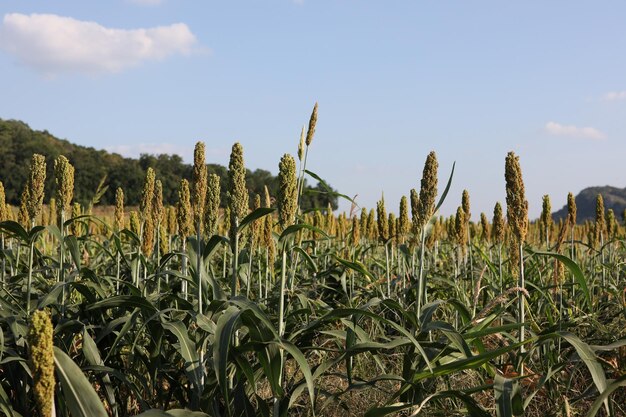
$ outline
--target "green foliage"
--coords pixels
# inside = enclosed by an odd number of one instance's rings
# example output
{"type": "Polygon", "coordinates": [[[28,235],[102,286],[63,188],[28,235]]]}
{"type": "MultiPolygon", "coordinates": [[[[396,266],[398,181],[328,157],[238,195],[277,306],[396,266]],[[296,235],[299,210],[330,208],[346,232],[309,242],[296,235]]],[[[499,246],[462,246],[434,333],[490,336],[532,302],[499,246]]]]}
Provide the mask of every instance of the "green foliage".
{"type": "MultiPolygon", "coordinates": [[[[34,131],[26,124],[20,121],[0,119],[0,147],[3,151],[3,156],[0,160],[0,178],[4,184],[7,204],[19,205],[19,196],[29,176],[28,162],[34,153],[45,155],[47,166],[44,201],[48,201],[55,193],[54,159],[63,154],[75,168],[75,200],[85,206],[90,202],[101,180],[106,177],[108,188],[100,200],[101,205],[115,205],[115,191],[119,186],[125,191],[125,205],[132,206],[139,205],[147,168],[153,168],[163,185],[163,199],[165,204],[172,205],[176,202],[179,183],[181,178],[191,179],[193,166],[185,163],[179,155],[153,155],[143,154],[138,159],[126,158],[114,153],[73,144],[66,140],[58,139],[46,131],[34,131]]],[[[264,169],[246,170],[246,184],[252,201],[255,194],[263,194],[263,186],[268,185],[271,195],[276,196],[278,189],[277,177],[264,169]]],[[[330,203],[336,210],[338,197],[330,194],[318,194],[324,190],[320,185],[310,186],[305,184],[304,193],[301,203],[302,210],[325,207],[330,203]]],[[[206,172],[218,174],[220,178],[222,207],[226,205],[227,179],[227,168],[219,164],[208,163],[206,172]]]]}

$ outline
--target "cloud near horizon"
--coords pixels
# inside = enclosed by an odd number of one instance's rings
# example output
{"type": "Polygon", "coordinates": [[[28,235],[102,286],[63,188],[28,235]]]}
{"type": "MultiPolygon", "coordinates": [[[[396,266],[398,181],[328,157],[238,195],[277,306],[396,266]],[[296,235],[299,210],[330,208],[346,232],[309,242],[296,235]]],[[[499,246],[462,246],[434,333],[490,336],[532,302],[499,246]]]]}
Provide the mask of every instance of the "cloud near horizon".
{"type": "Polygon", "coordinates": [[[592,127],[579,127],[572,125],[564,125],[551,121],[545,124],[545,128],[546,132],[552,135],[559,136],[564,136],[576,138],[598,140],[606,139],[606,135],[602,132],[592,127]]]}
{"type": "Polygon", "coordinates": [[[610,91],[612,92],[607,92],[602,98],[606,101],[613,101],[622,100],[626,99],[626,91],[610,91]]]}
{"type": "Polygon", "coordinates": [[[163,1],[165,0],[127,0],[128,2],[142,6],[156,6],[160,5],[165,2],[163,1]]]}
{"type": "Polygon", "coordinates": [[[194,51],[198,41],[186,24],[182,23],[150,28],[126,29],[108,28],[92,21],[84,21],[52,14],[33,14],[29,15],[14,13],[4,15],[0,30],[0,49],[12,55],[21,63],[30,67],[47,76],[52,76],[64,73],[80,73],[89,74],[116,73],[148,61],[162,60],[174,54],[188,55],[194,51]]]}

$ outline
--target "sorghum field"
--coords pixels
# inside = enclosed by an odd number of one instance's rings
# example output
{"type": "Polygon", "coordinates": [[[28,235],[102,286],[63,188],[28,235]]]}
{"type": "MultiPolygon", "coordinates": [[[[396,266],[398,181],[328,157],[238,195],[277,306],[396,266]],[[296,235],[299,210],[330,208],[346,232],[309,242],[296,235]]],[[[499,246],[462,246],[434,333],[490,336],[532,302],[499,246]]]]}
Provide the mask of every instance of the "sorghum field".
{"type": "Polygon", "coordinates": [[[73,202],[74,168],[64,156],[50,161],[35,153],[19,208],[7,206],[0,188],[1,277],[0,308],[0,411],[5,416],[279,416],[491,416],[626,416],[626,232],[612,211],[605,213],[601,196],[597,202],[596,222],[576,225],[575,199],[570,194],[567,221],[554,224],[548,195],[539,222],[529,222],[521,161],[512,153],[502,155],[507,197],[477,223],[471,222],[470,194],[448,195],[449,185],[456,180],[453,166],[440,167],[434,152],[426,156],[424,167],[415,167],[417,187],[399,201],[380,201],[375,208],[354,207],[349,213],[334,213],[326,206],[305,213],[298,207],[304,178],[321,179],[305,166],[317,119],[317,106],[294,156],[286,154],[279,161],[279,195],[258,195],[250,202],[245,183],[244,148],[236,142],[230,155],[228,201],[220,201],[219,178],[207,175],[203,143],[196,144],[193,177],[181,181],[177,206],[163,206],[161,181],[152,169],[147,170],[140,206],[130,211],[124,209],[124,190],[117,189],[117,205],[95,215],[99,191],[87,208],[73,202]],[[46,164],[53,164],[56,188],[53,201],[43,201],[46,164]],[[442,218],[437,210],[444,199],[460,201],[455,217],[442,218]]]}

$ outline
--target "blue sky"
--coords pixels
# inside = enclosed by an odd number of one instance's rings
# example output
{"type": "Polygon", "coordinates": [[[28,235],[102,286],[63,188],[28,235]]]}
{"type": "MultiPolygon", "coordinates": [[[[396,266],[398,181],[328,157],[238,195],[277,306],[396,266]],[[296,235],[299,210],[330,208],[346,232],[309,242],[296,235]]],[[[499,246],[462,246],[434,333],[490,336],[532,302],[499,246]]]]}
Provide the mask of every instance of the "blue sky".
{"type": "Polygon", "coordinates": [[[442,213],[453,214],[464,189],[470,190],[474,220],[482,210],[490,215],[496,201],[504,201],[504,159],[509,150],[520,155],[531,216],[539,215],[542,194],[550,194],[555,210],[564,205],[567,194],[592,185],[626,186],[621,164],[626,154],[626,2],[538,1],[523,2],[300,0],[213,1],[153,0],[69,1],[26,1],[4,0],[0,4],[0,118],[23,120],[32,127],[81,144],[137,156],[140,152],[177,152],[189,161],[195,141],[204,140],[207,146],[207,161],[226,165],[231,145],[236,141],[243,143],[247,167],[276,171],[282,153],[295,154],[301,127],[307,123],[314,102],[319,101],[319,120],[308,166],[344,194],[357,195],[358,204],[372,208],[383,191],[388,208],[395,211],[401,196],[418,187],[427,152],[436,150],[440,164],[441,189],[455,160],[457,166],[452,188],[442,213]]]}

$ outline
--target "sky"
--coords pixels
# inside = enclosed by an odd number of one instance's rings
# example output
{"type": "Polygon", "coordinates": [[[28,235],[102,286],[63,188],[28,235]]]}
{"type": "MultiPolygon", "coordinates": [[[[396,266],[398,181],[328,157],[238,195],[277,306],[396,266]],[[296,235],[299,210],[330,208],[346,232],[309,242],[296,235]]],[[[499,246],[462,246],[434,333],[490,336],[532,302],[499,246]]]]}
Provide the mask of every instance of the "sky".
{"type": "MultiPolygon", "coordinates": [[[[482,211],[491,217],[495,201],[505,201],[504,161],[509,150],[519,154],[531,217],[540,215],[542,195],[549,194],[555,210],[565,205],[567,193],[596,185],[626,186],[622,163],[626,155],[626,3],[621,1],[490,1],[242,0],[220,1],[176,0],[32,0],[3,0],[0,4],[0,119],[20,119],[32,127],[79,144],[133,156],[143,153],[177,153],[190,162],[195,142],[206,142],[208,163],[227,164],[232,143],[241,142],[247,168],[276,171],[283,153],[296,154],[301,128],[307,124],[315,101],[319,103],[319,118],[307,166],[343,194],[354,196],[361,207],[373,208],[383,194],[389,211],[397,211],[400,198],[419,186],[424,163],[429,151],[436,151],[439,163],[439,184],[441,192],[456,162],[451,188],[440,214],[454,214],[464,188],[470,193],[474,221],[482,211]]],[[[339,209],[348,211],[350,204],[344,200],[339,209]]]]}

